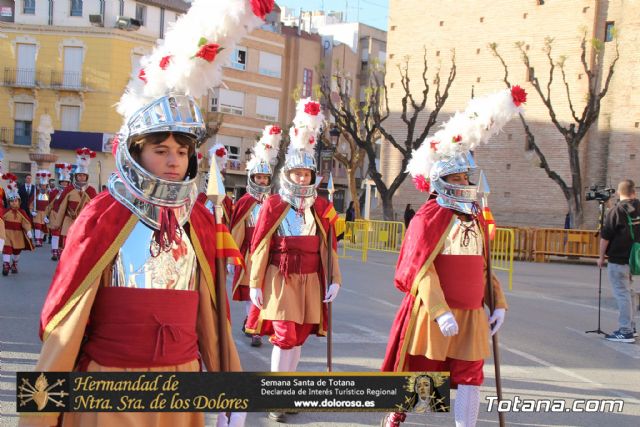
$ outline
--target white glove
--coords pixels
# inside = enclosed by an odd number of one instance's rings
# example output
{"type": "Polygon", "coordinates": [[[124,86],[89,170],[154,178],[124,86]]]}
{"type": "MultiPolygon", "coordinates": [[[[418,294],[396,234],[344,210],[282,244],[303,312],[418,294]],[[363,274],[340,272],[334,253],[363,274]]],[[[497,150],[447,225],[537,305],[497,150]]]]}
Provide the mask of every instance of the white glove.
{"type": "Polygon", "coordinates": [[[49,219],[46,215],[43,219],[43,221],[45,224],[49,224],[49,219]]]}
{"type": "Polygon", "coordinates": [[[506,311],[504,308],[496,308],[493,313],[489,318],[489,324],[494,326],[491,329],[491,336],[498,332],[504,322],[506,311]]]}
{"type": "Polygon", "coordinates": [[[453,336],[458,334],[459,330],[458,325],[453,314],[451,312],[447,312],[435,318],[444,336],[453,336]]]}
{"type": "Polygon", "coordinates": [[[234,273],[234,265],[232,264],[227,264],[227,272],[229,275],[233,275],[234,273]]]}
{"type": "Polygon", "coordinates": [[[263,299],[262,290],[259,288],[250,288],[250,298],[253,304],[259,308],[262,309],[263,305],[263,299]]]}
{"type": "Polygon", "coordinates": [[[326,298],[322,301],[326,303],[331,302],[336,298],[340,289],[340,285],[335,283],[330,285],[326,293],[325,297],[326,298]]]}
{"type": "Polygon", "coordinates": [[[31,213],[33,217],[37,216],[37,211],[32,211],[31,213]]]}
{"type": "Polygon", "coordinates": [[[32,239],[33,238],[33,234],[32,230],[28,230],[26,234],[29,239],[32,239]]]}

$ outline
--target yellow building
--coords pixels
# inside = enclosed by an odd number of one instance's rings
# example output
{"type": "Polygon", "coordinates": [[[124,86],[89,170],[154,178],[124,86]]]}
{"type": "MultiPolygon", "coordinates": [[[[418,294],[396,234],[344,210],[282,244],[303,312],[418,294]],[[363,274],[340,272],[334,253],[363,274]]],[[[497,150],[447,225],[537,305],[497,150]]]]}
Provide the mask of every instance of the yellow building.
{"type": "Polygon", "coordinates": [[[22,178],[28,173],[34,173],[37,165],[28,158],[38,141],[38,129],[44,115],[49,115],[55,132],[51,136],[51,152],[59,156],[58,162],[75,163],[75,148],[86,146],[99,153],[91,166],[90,183],[96,187],[105,183],[115,166],[110,151],[109,139],[121,128],[122,118],[113,107],[123,93],[131,75],[137,75],[140,58],[151,50],[156,40],[164,35],[167,26],[189,7],[184,1],[123,1],[107,0],[59,2],[50,2],[22,0],[16,1],[0,0],[0,54],[3,77],[0,93],[0,143],[5,153],[4,168],[22,178]]]}

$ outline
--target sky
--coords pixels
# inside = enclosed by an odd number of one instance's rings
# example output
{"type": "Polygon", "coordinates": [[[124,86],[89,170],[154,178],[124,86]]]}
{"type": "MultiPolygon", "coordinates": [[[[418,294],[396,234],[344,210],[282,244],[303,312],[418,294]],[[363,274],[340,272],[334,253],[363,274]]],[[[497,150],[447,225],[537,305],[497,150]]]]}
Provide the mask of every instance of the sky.
{"type": "Polygon", "coordinates": [[[306,11],[310,10],[341,11],[346,12],[347,21],[352,22],[360,22],[387,31],[388,4],[388,0],[276,0],[277,5],[293,8],[299,10],[301,8],[306,11]]]}

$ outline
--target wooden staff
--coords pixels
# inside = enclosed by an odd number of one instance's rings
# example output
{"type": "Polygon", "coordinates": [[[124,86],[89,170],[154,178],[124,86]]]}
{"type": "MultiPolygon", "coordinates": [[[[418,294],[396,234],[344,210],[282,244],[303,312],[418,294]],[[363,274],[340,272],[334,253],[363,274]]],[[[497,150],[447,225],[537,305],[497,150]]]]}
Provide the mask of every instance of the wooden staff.
{"type": "MultiPolygon", "coordinates": [[[[332,302],[327,303],[328,308],[327,317],[327,371],[332,373],[332,302]]],[[[328,290],[332,283],[332,271],[333,267],[332,256],[332,251],[333,229],[330,223],[327,235],[328,254],[327,265],[326,290],[328,290]]],[[[335,190],[331,173],[330,173],[327,187],[329,201],[332,203],[335,190]]]]}
{"type": "MultiPolygon", "coordinates": [[[[484,234],[487,263],[486,276],[486,282],[488,287],[489,303],[488,303],[491,315],[493,315],[495,308],[495,304],[493,288],[492,272],[491,259],[490,232],[487,221],[483,221],[484,225],[484,234]]],[[[498,402],[502,401],[502,391],[500,369],[500,361],[498,339],[497,331],[492,337],[492,344],[494,363],[496,391],[498,402]]],[[[482,209],[488,208],[488,197],[490,193],[490,189],[485,175],[481,171],[480,178],[480,183],[478,192],[482,197],[482,209]]],[[[505,427],[504,412],[498,411],[499,423],[500,427],[505,427]]]]}
{"type": "MultiPolygon", "coordinates": [[[[227,324],[227,304],[226,281],[226,270],[225,259],[216,255],[215,266],[216,272],[215,276],[216,284],[214,288],[216,292],[216,298],[219,348],[220,354],[220,371],[230,371],[230,364],[228,335],[227,324]]],[[[210,162],[209,178],[207,188],[207,197],[214,202],[215,208],[216,234],[218,224],[223,224],[222,219],[223,214],[222,201],[226,195],[223,180],[214,157],[210,162]]]]}

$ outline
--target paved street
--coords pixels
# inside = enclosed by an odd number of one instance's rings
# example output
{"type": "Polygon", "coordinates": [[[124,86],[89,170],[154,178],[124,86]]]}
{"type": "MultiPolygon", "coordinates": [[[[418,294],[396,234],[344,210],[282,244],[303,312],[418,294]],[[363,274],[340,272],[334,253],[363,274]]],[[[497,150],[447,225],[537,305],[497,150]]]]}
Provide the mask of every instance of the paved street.
{"type": "MultiPolygon", "coordinates": [[[[623,413],[506,413],[508,426],[545,426],[552,425],[575,426],[637,426],[640,418],[640,344],[607,343],[600,335],[583,333],[597,326],[597,268],[581,265],[518,263],[515,269],[513,290],[507,292],[510,307],[505,324],[500,334],[500,347],[504,394],[506,398],[537,399],[542,398],[565,399],[568,407],[574,399],[612,398],[625,400],[623,413]]],[[[357,260],[343,260],[342,267],[345,284],[334,305],[334,371],[376,371],[381,363],[391,323],[402,295],[391,285],[396,254],[370,253],[369,262],[363,265],[357,260]]],[[[40,347],[37,335],[39,312],[55,266],[45,249],[24,255],[19,276],[0,277],[0,316],[2,327],[0,333],[0,404],[2,412],[0,427],[16,426],[15,403],[15,371],[32,369],[40,347]]],[[[293,415],[288,418],[290,425],[363,426],[379,425],[382,413],[309,413],[293,415]]],[[[245,371],[268,371],[271,348],[270,343],[254,350],[240,331],[244,310],[239,304],[232,304],[234,331],[245,371]]],[[[299,369],[305,371],[324,371],[325,341],[312,337],[304,347],[299,369]]],[[[479,426],[497,425],[497,413],[487,413],[487,397],[495,394],[492,362],[487,360],[479,426]]],[[[617,315],[605,273],[603,279],[602,329],[608,332],[615,328],[617,315]]],[[[453,414],[409,416],[406,425],[453,425],[453,414]]],[[[264,414],[249,414],[247,426],[278,425],[267,420],[264,414]]],[[[507,275],[499,273],[505,288],[507,275]]]]}

